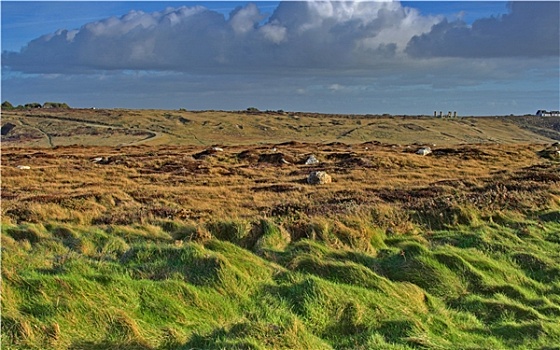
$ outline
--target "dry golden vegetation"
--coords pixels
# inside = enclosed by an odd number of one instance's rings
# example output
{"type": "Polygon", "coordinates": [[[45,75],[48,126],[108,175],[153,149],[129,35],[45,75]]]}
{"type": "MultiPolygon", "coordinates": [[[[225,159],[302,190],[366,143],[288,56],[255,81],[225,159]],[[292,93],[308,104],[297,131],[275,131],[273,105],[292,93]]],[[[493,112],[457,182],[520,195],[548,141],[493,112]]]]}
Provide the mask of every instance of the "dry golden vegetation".
{"type": "Polygon", "coordinates": [[[294,217],[347,215],[376,208],[422,214],[424,222],[428,216],[469,207],[487,215],[506,210],[537,210],[553,206],[558,199],[559,165],[539,155],[544,145],[474,145],[451,147],[433,147],[433,153],[427,156],[416,155],[417,146],[399,146],[368,143],[350,145],[340,144],[308,144],[294,143],[274,145],[224,147],[223,151],[191,146],[141,146],[114,148],[100,147],[59,147],[55,149],[4,149],[2,156],[2,212],[4,222],[43,222],[52,220],[85,225],[151,223],[161,220],[205,221],[217,218],[294,217]],[[332,175],[334,181],[329,185],[311,186],[305,180],[313,170],[323,170],[332,175]],[[305,165],[306,161],[312,154],[320,161],[317,165],[305,165]],[[32,169],[17,169],[18,165],[27,165],[32,169]]]}
{"type": "Polygon", "coordinates": [[[265,349],[288,348],[315,349],[551,349],[560,342],[560,166],[555,119],[476,118],[447,120],[419,117],[324,116],[274,112],[262,113],[99,110],[33,111],[3,112],[3,122],[16,126],[2,138],[2,345],[10,349],[265,349]],[[332,176],[332,183],[311,186],[306,180],[311,171],[325,171],[332,176]],[[432,152],[424,157],[416,151],[429,145],[432,152]],[[305,164],[312,154],[319,163],[305,164]]]}
{"type": "Polygon", "coordinates": [[[442,119],[430,117],[325,115],[308,113],[269,112],[179,111],[137,110],[36,109],[25,111],[2,111],[3,123],[11,123],[17,126],[3,138],[3,147],[86,145],[122,146],[143,143],[153,145],[196,145],[209,146],[215,144],[230,145],[270,143],[279,143],[293,141],[319,143],[341,142],[351,144],[373,141],[395,144],[430,143],[450,145],[468,143],[523,143],[550,142],[552,138],[560,139],[559,118],[510,117],[496,118],[470,118],[442,119]]]}

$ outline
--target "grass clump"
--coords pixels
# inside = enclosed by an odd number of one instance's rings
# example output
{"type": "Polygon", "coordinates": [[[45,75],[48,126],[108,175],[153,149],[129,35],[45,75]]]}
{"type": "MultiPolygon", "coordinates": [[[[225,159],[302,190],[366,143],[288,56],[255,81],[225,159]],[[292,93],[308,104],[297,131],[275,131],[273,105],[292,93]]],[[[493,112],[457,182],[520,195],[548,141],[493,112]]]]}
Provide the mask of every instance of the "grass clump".
{"type": "Polygon", "coordinates": [[[244,349],[294,348],[413,349],[419,348],[474,349],[544,348],[560,339],[560,279],[556,222],[515,217],[473,226],[460,225],[424,234],[390,233],[354,215],[335,218],[317,217],[296,221],[265,218],[252,222],[235,219],[201,225],[182,221],[163,221],[156,225],[118,226],[85,226],[66,223],[34,224],[7,224],[2,227],[2,337],[4,347],[16,349],[104,348],[147,349],[231,348],[244,349]],[[199,240],[196,232],[206,232],[205,238],[199,240]]]}
{"type": "Polygon", "coordinates": [[[250,248],[255,242],[256,238],[251,223],[241,220],[228,220],[226,221],[214,221],[207,224],[206,226],[208,230],[212,235],[214,237],[221,240],[228,241],[246,248],[250,248]]]}

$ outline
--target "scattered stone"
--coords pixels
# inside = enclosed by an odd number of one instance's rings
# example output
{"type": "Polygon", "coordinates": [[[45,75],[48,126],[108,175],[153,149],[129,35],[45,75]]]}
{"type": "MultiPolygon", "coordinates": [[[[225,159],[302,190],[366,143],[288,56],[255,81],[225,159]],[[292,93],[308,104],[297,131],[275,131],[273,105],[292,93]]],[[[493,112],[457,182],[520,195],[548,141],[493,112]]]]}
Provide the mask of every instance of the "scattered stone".
{"type": "Polygon", "coordinates": [[[305,165],[314,165],[319,163],[319,161],[314,155],[310,155],[307,160],[306,159],[305,165]]]}
{"type": "Polygon", "coordinates": [[[429,154],[433,152],[432,151],[430,147],[423,147],[416,151],[416,155],[417,154],[424,156],[425,156],[429,154]]]}
{"type": "Polygon", "coordinates": [[[91,161],[97,164],[101,164],[105,165],[111,163],[112,159],[109,157],[96,157],[91,161]]]}
{"type": "Polygon", "coordinates": [[[331,183],[332,181],[332,177],[324,171],[315,171],[310,173],[307,179],[308,184],[317,185],[331,183]]]}
{"type": "Polygon", "coordinates": [[[30,166],[22,165],[18,165],[17,168],[21,170],[30,170],[31,168],[30,166]]]}

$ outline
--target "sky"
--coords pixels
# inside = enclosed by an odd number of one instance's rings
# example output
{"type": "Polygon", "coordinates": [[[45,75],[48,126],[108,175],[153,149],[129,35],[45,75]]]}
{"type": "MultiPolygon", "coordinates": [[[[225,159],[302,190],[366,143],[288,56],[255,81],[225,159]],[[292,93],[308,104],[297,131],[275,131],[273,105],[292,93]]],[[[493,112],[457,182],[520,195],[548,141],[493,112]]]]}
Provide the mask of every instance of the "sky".
{"type": "Polygon", "coordinates": [[[537,109],[560,110],[559,62],[560,52],[560,1],[513,2],[465,1],[384,1],[279,1],[271,2],[217,1],[206,2],[130,1],[1,1],[2,99],[15,105],[33,102],[65,102],[74,107],[211,110],[243,110],[250,107],[266,110],[302,111],[328,113],[432,115],[434,111],[456,111],[460,115],[501,115],[535,113],[537,109]]]}

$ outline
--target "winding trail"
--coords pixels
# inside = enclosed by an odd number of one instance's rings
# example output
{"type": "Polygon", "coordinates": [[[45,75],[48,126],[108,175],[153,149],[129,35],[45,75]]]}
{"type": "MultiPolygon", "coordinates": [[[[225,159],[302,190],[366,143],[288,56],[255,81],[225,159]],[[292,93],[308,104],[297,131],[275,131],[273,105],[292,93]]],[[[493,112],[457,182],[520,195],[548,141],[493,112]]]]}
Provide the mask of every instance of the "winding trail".
{"type": "Polygon", "coordinates": [[[43,134],[47,139],[47,141],[50,147],[53,148],[54,146],[52,139],[52,136],[41,128],[37,126],[34,126],[22,120],[20,120],[21,124],[25,126],[36,130],[43,134]]]}
{"type": "Polygon", "coordinates": [[[349,130],[337,136],[337,140],[350,135],[352,133],[356,131],[370,126],[375,125],[375,122],[372,122],[365,125],[362,125],[349,130]]]}
{"type": "MultiPolygon", "coordinates": [[[[151,130],[145,129],[139,129],[125,128],[111,124],[103,122],[94,122],[87,120],[76,118],[66,117],[52,116],[48,116],[26,115],[25,118],[32,118],[50,120],[55,120],[67,122],[71,122],[78,123],[88,126],[108,129],[128,131],[140,131],[149,135],[145,138],[127,143],[124,145],[131,146],[141,144],[158,138],[162,136],[162,133],[151,130]]],[[[51,148],[54,147],[51,135],[39,127],[31,125],[27,123],[21,117],[20,122],[24,125],[33,128],[39,131],[47,137],[48,142],[51,148]]]]}

